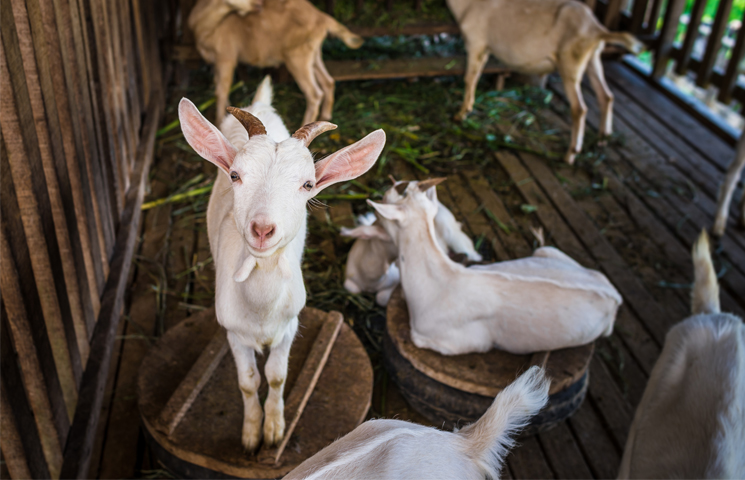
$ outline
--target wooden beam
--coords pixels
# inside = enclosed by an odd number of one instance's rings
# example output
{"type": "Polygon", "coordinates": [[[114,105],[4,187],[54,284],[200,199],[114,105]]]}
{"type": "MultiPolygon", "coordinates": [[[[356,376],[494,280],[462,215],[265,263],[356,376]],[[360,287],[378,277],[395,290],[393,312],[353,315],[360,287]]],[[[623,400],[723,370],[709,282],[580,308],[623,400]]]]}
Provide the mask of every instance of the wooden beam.
{"type": "Polygon", "coordinates": [[[745,53],[745,14],[744,12],[741,26],[738,32],[736,42],[727,65],[726,71],[722,80],[719,86],[718,100],[726,105],[731,102],[740,72],[739,66],[745,53]]]}
{"type": "Polygon", "coordinates": [[[696,85],[702,88],[708,88],[711,76],[721,45],[723,36],[727,26],[732,5],[733,0],[721,0],[719,3],[717,13],[713,24],[711,32],[707,40],[706,50],[700,66],[696,73],[696,85]]]}
{"type": "Polygon", "coordinates": [[[699,29],[705,9],[708,0],[695,0],[692,9],[686,31],[684,41],[677,59],[675,71],[678,75],[683,75],[688,71],[688,67],[694,45],[699,33],[699,29]]]}
{"type": "MultiPolygon", "coordinates": [[[[666,71],[668,62],[672,55],[674,40],[678,29],[679,19],[683,12],[685,6],[686,0],[669,0],[658,42],[655,54],[654,65],[652,75],[653,78],[658,79],[662,77],[666,71]]],[[[654,17],[649,21],[654,24],[654,17]]]]}

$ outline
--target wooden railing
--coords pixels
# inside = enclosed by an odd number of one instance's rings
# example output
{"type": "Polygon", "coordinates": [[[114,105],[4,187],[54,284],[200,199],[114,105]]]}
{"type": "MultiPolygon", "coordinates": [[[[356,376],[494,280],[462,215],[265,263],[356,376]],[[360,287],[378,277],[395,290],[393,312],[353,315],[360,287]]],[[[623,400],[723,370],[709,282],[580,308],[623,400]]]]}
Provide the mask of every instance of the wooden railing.
{"type": "Polygon", "coordinates": [[[3,470],[13,478],[85,478],[96,431],[116,329],[121,315],[125,285],[136,240],[140,209],[156,131],[164,103],[158,33],[166,22],[160,2],[141,0],[1,0],[0,32],[0,209],[0,355],[0,409],[3,470]]]}
{"type": "Polygon", "coordinates": [[[745,52],[745,28],[742,24],[745,19],[740,19],[740,26],[736,31],[734,45],[726,45],[724,41],[727,32],[734,0],[719,0],[716,14],[706,37],[702,38],[699,33],[707,4],[716,0],[694,0],[686,25],[681,21],[687,0],[669,0],[663,11],[664,0],[630,0],[630,7],[623,0],[589,1],[602,22],[610,28],[630,31],[646,42],[649,48],[653,51],[652,78],[658,80],[666,73],[670,60],[675,62],[674,70],[679,76],[693,71],[697,86],[704,88],[714,85],[718,90],[717,100],[725,104],[734,99],[745,104],[745,85],[738,83],[740,68],[745,52]],[[705,42],[703,54],[695,58],[693,54],[696,42],[705,42]],[[726,62],[716,61],[726,56],[726,62]]]}

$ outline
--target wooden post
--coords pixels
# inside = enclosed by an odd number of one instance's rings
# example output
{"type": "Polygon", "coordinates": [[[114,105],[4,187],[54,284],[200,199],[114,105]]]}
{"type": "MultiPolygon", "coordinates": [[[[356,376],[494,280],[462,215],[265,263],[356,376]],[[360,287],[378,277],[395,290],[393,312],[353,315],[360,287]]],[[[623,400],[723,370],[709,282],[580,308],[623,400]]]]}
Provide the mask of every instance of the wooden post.
{"type": "Polygon", "coordinates": [[[725,74],[719,89],[718,100],[726,105],[731,102],[733,93],[740,73],[739,67],[745,53],[745,14],[738,32],[737,39],[728,63],[725,74]]]}
{"type": "Polygon", "coordinates": [[[698,36],[699,29],[705,9],[708,0],[695,0],[691,13],[679,59],[677,61],[675,71],[678,75],[684,75],[687,71],[693,47],[698,36]]]}
{"type": "MultiPolygon", "coordinates": [[[[680,17],[685,6],[685,0],[670,0],[665,13],[665,17],[656,50],[652,75],[654,79],[658,80],[664,75],[673,50],[673,43],[676,35],[680,17]]],[[[654,23],[655,19],[651,17],[650,24],[654,23]]]]}
{"type": "Polygon", "coordinates": [[[708,87],[711,79],[711,76],[717,56],[721,47],[722,38],[725,32],[729,18],[733,0],[721,0],[719,4],[717,12],[707,44],[705,53],[701,64],[696,76],[696,82],[697,86],[704,88],[708,87]]]}

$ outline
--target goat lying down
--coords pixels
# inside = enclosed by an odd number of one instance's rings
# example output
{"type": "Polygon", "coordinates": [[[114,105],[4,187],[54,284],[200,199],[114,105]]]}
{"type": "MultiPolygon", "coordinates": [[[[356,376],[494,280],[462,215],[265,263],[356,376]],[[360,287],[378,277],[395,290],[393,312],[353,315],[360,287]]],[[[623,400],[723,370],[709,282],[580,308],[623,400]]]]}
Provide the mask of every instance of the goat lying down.
{"type": "Polygon", "coordinates": [[[692,297],[692,316],[673,327],[667,334],[662,352],[653,369],[647,386],[636,412],[626,444],[618,478],[745,478],[745,326],[740,318],[730,314],[720,313],[717,280],[711,261],[708,239],[704,230],[693,249],[695,280],[692,297]]]}
{"type": "Polygon", "coordinates": [[[379,204],[367,201],[388,222],[383,223],[399,250],[398,266],[410,316],[412,342],[418,347],[431,349],[445,355],[453,355],[486,351],[495,348],[517,354],[564,348],[588,343],[603,335],[610,335],[622,298],[606,277],[599,272],[585,268],[562,252],[552,247],[538,248],[531,257],[485,265],[463,266],[450,260],[436,242],[433,220],[438,208],[416,184],[410,184],[405,191],[405,198],[396,204],[379,204]]]}
{"type": "Polygon", "coordinates": [[[478,421],[452,433],[399,420],[379,419],[366,422],[304,462],[286,476],[285,480],[338,479],[429,479],[467,480],[481,478],[498,479],[505,456],[514,444],[513,437],[548,401],[549,382],[540,368],[535,365],[497,395],[492,405],[478,421]]]}
{"type": "Polygon", "coordinates": [[[385,144],[385,134],[379,130],[315,163],[307,145],[318,135],[337,127],[327,122],[314,122],[303,127],[290,136],[281,119],[271,106],[272,89],[268,76],[260,86],[251,106],[246,109],[230,108],[232,116],[226,117],[220,131],[203,117],[192,103],[184,97],[179,104],[179,115],[186,140],[198,154],[219,168],[207,212],[207,223],[210,246],[216,268],[215,305],[217,320],[225,328],[237,369],[239,384],[244,402],[243,445],[250,451],[257,447],[263,434],[265,444],[271,445],[282,441],[285,427],[283,393],[287,372],[290,348],[298,328],[298,314],[305,304],[306,294],[301,269],[307,226],[307,202],[329,185],[357,177],[372,167],[385,144]],[[269,389],[263,410],[257,394],[261,379],[254,357],[267,346],[270,351],[264,367],[269,389]]]}
{"type": "MultiPolygon", "coordinates": [[[[395,287],[399,284],[400,274],[395,261],[398,256],[396,245],[382,225],[384,221],[378,218],[376,222],[371,224],[363,224],[353,229],[342,228],[341,235],[357,239],[350,250],[347,261],[344,286],[350,293],[376,292],[376,302],[382,306],[386,306],[395,287]]],[[[475,249],[472,240],[463,232],[461,223],[457,221],[452,213],[437,199],[435,185],[425,190],[438,209],[434,219],[434,223],[438,245],[446,252],[450,249],[454,252],[465,254],[468,260],[475,262],[481,261],[482,257],[475,249]]],[[[402,194],[410,183],[417,184],[418,182],[394,181],[394,185],[383,196],[383,203],[396,203],[402,199],[402,194]]]]}
{"type": "Polygon", "coordinates": [[[324,65],[321,49],[327,33],[338,37],[350,48],[359,48],[363,42],[362,38],[354,34],[332,17],[322,12],[307,0],[199,0],[190,13],[187,23],[194,33],[198,50],[204,60],[214,66],[216,92],[217,122],[221,122],[228,103],[228,94],[237,64],[241,62],[260,67],[276,67],[284,63],[306,98],[306,108],[302,124],[307,124],[317,119],[320,113],[321,120],[330,120],[333,108],[335,83],[324,65]]]}
{"type": "Polygon", "coordinates": [[[464,38],[468,55],[466,72],[464,101],[456,119],[462,121],[473,108],[477,83],[490,54],[512,69],[525,74],[546,75],[558,69],[571,107],[572,121],[571,144],[564,160],[571,165],[582,148],[587,108],[582,96],[581,81],[586,71],[599,103],[601,115],[600,136],[610,135],[612,131],[612,109],[614,97],[605,80],[601,54],[606,43],[620,45],[632,52],[639,53],[643,45],[628,33],[610,32],[600,23],[587,5],[575,0],[447,0],[448,5],[458,23],[464,38]]]}

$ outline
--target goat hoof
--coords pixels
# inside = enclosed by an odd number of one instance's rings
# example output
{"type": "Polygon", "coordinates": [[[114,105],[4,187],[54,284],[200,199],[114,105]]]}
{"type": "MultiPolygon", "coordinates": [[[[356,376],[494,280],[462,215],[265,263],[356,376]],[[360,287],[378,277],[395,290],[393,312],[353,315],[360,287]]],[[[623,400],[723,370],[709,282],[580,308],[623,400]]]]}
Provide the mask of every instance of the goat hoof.
{"type": "Polygon", "coordinates": [[[565,163],[567,163],[569,165],[573,165],[575,161],[576,155],[576,153],[570,151],[570,152],[567,153],[565,157],[565,163]]]}
{"type": "Polygon", "coordinates": [[[278,415],[272,415],[272,418],[266,417],[264,424],[264,444],[267,446],[272,446],[277,445],[284,439],[285,423],[283,412],[278,415]]]}
{"type": "Polygon", "coordinates": [[[726,219],[725,221],[721,221],[717,219],[714,224],[711,231],[712,235],[716,237],[722,237],[724,234],[726,227],[726,219]]]}
{"type": "Polygon", "coordinates": [[[453,117],[454,121],[459,122],[463,122],[465,119],[468,113],[466,112],[460,112],[453,117]]]}
{"type": "Polygon", "coordinates": [[[261,440],[261,428],[253,425],[248,426],[244,425],[242,436],[242,444],[247,453],[254,453],[258,448],[260,444],[261,440]]]}

